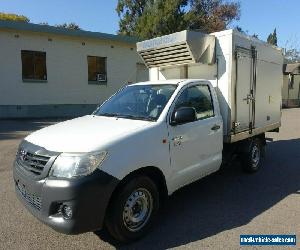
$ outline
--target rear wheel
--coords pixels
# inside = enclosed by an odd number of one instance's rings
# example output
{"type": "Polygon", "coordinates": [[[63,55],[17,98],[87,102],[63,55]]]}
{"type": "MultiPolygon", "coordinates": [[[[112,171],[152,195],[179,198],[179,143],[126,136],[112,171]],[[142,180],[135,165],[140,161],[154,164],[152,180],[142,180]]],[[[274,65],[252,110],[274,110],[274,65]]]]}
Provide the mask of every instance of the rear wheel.
{"type": "Polygon", "coordinates": [[[250,143],[247,151],[243,153],[242,154],[242,160],[243,168],[246,172],[253,173],[258,171],[261,166],[261,164],[263,153],[263,146],[261,140],[258,138],[254,138],[250,143]]]}
{"type": "Polygon", "coordinates": [[[133,241],[145,235],[150,228],[158,211],[159,205],[159,194],[156,185],[149,177],[143,176],[137,176],[125,183],[117,192],[109,206],[106,222],[107,229],[112,236],[119,241],[124,242],[128,242],[133,241]]]}

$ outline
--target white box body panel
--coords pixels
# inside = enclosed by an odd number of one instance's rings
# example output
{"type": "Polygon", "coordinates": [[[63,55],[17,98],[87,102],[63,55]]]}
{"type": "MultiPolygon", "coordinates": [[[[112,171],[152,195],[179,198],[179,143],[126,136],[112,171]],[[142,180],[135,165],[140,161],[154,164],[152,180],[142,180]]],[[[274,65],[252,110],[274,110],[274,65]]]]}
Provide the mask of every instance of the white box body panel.
{"type": "Polygon", "coordinates": [[[280,127],[281,111],[281,90],[283,82],[282,68],[283,62],[283,58],[282,51],[257,39],[250,37],[233,30],[227,30],[210,34],[215,36],[215,51],[216,63],[211,65],[196,63],[166,67],[153,67],[149,69],[149,74],[150,80],[185,79],[206,79],[211,81],[217,93],[224,124],[224,138],[226,142],[233,142],[280,127]]]}

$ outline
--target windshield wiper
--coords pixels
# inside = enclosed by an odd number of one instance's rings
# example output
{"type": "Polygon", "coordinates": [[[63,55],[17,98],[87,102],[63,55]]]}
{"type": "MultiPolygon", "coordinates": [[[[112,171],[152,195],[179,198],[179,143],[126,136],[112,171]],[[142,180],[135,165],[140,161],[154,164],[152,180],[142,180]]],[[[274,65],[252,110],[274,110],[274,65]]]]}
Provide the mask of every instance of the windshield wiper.
{"type": "Polygon", "coordinates": [[[125,118],[137,120],[156,121],[156,119],[152,117],[148,117],[140,116],[129,115],[114,113],[101,113],[96,115],[100,116],[113,117],[121,118],[125,118]]]}
{"type": "Polygon", "coordinates": [[[126,120],[126,118],[130,119],[139,120],[154,121],[156,121],[156,119],[152,117],[137,116],[131,115],[118,115],[117,117],[121,118],[125,118],[126,120]]]}
{"type": "Polygon", "coordinates": [[[96,115],[101,116],[113,117],[117,117],[120,115],[113,113],[101,113],[96,115]]]}

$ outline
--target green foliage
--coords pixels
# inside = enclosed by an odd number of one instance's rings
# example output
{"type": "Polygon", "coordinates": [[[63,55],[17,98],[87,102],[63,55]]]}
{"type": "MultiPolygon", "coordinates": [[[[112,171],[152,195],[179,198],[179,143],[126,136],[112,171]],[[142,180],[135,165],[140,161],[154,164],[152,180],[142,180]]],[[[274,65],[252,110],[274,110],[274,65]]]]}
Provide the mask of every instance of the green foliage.
{"type": "Polygon", "coordinates": [[[236,30],[242,33],[246,33],[245,32],[242,28],[243,27],[237,26],[236,25],[235,30],[236,30]]]}
{"type": "Polygon", "coordinates": [[[135,27],[139,19],[142,15],[144,13],[144,9],[148,8],[150,10],[154,2],[154,0],[118,0],[118,4],[117,5],[116,10],[120,18],[119,24],[119,28],[120,32],[121,33],[129,35],[135,30],[135,27]]]}
{"type": "MultiPolygon", "coordinates": [[[[28,17],[21,15],[0,12],[0,20],[17,21],[22,22],[26,22],[26,23],[30,22],[30,19],[28,17]]],[[[66,23],[55,25],[55,27],[70,29],[76,30],[80,30],[80,26],[73,22],[69,23],[66,23]]],[[[49,25],[48,22],[41,22],[43,23],[38,23],[41,25],[49,25]]]]}
{"type": "Polygon", "coordinates": [[[70,23],[66,23],[55,25],[55,27],[70,29],[75,30],[80,30],[79,24],[78,26],[76,23],[72,22],[70,23]]]}
{"type": "Polygon", "coordinates": [[[270,44],[277,46],[277,36],[276,27],[273,32],[274,33],[270,33],[267,39],[267,42],[270,44]]]}
{"type": "Polygon", "coordinates": [[[246,35],[251,36],[254,38],[259,39],[258,34],[254,33],[251,35],[250,35],[248,30],[243,30],[242,27],[238,26],[237,25],[234,29],[246,35]]]}
{"type": "Polygon", "coordinates": [[[244,30],[242,27],[238,26],[237,25],[234,29],[246,35],[248,34],[248,30],[244,30]]]}
{"type": "Polygon", "coordinates": [[[116,10],[120,18],[119,25],[119,33],[129,35],[136,36],[142,38],[151,38],[155,36],[168,34],[186,29],[199,30],[208,33],[225,29],[231,21],[239,19],[240,8],[239,3],[229,2],[231,3],[226,3],[221,0],[118,0],[118,4],[116,10]]]}
{"type": "Polygon", "coordinates": [[[160,36],[165,34],[169,34],[178,31],[183,30],[187,24],[184,18],[184,14],[183,9],[186,3],[180,0],[165,0],[163,1],[155,1],[153,5],[145,9],[144,13],[139,18],[137,23],[133,30],[133,34],[139,37],[148,38],[156,36],[160,36]]]}
{"type": "Polygon", "coordinates": [[[21,15],[0,12],[0,20],[10,21],[27,22],[27,23],[31,20],[28,17],[21,15]]]}
{"type": "MultiPolygon", "coordinates": [[[[69,29],[77,30],[81,30],[81,28],[76,23],[72,22],[70,23],[66,23],[53,25],[56,26],[54,27],[69,29]]],[[[46,25],[51,26],[47,23],[49,22],[42,22],[38,24],[42,25],[46,25]]]]}
{"type": "Polygon", "coordinates": [[[238,20],[240,13],[240,5],[236,2],[226,3],[221,0],[191,0],[190,2],[191,6],[191,10],[187,14],[188,28],[190,29],[203,31],[209,33],[226,29],[232,20],[238,20]]]}

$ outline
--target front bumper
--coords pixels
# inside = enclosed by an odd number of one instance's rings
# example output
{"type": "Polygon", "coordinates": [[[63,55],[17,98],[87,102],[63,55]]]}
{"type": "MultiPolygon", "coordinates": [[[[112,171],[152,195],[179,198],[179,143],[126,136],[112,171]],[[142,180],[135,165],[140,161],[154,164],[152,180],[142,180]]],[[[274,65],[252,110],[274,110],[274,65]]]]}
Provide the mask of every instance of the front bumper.
{"type": "Polygon", "coordinates": [[[39,180],[32,179],[22,168],[17,162],[15,162],[13,174],[14,178],[17,196],[29,211],[42,222],[48,225],[57,231],[67,234],[77,234],[101,229],[104,221],[105,213],[110,198],[113,191],[119,182],[118,179],[98,169],[89,176],[71,179],[46,178],[39,180]],[[71,206],[73,214],[70,219],[64,219],[59,208],[63,205],[71,206]]]}

